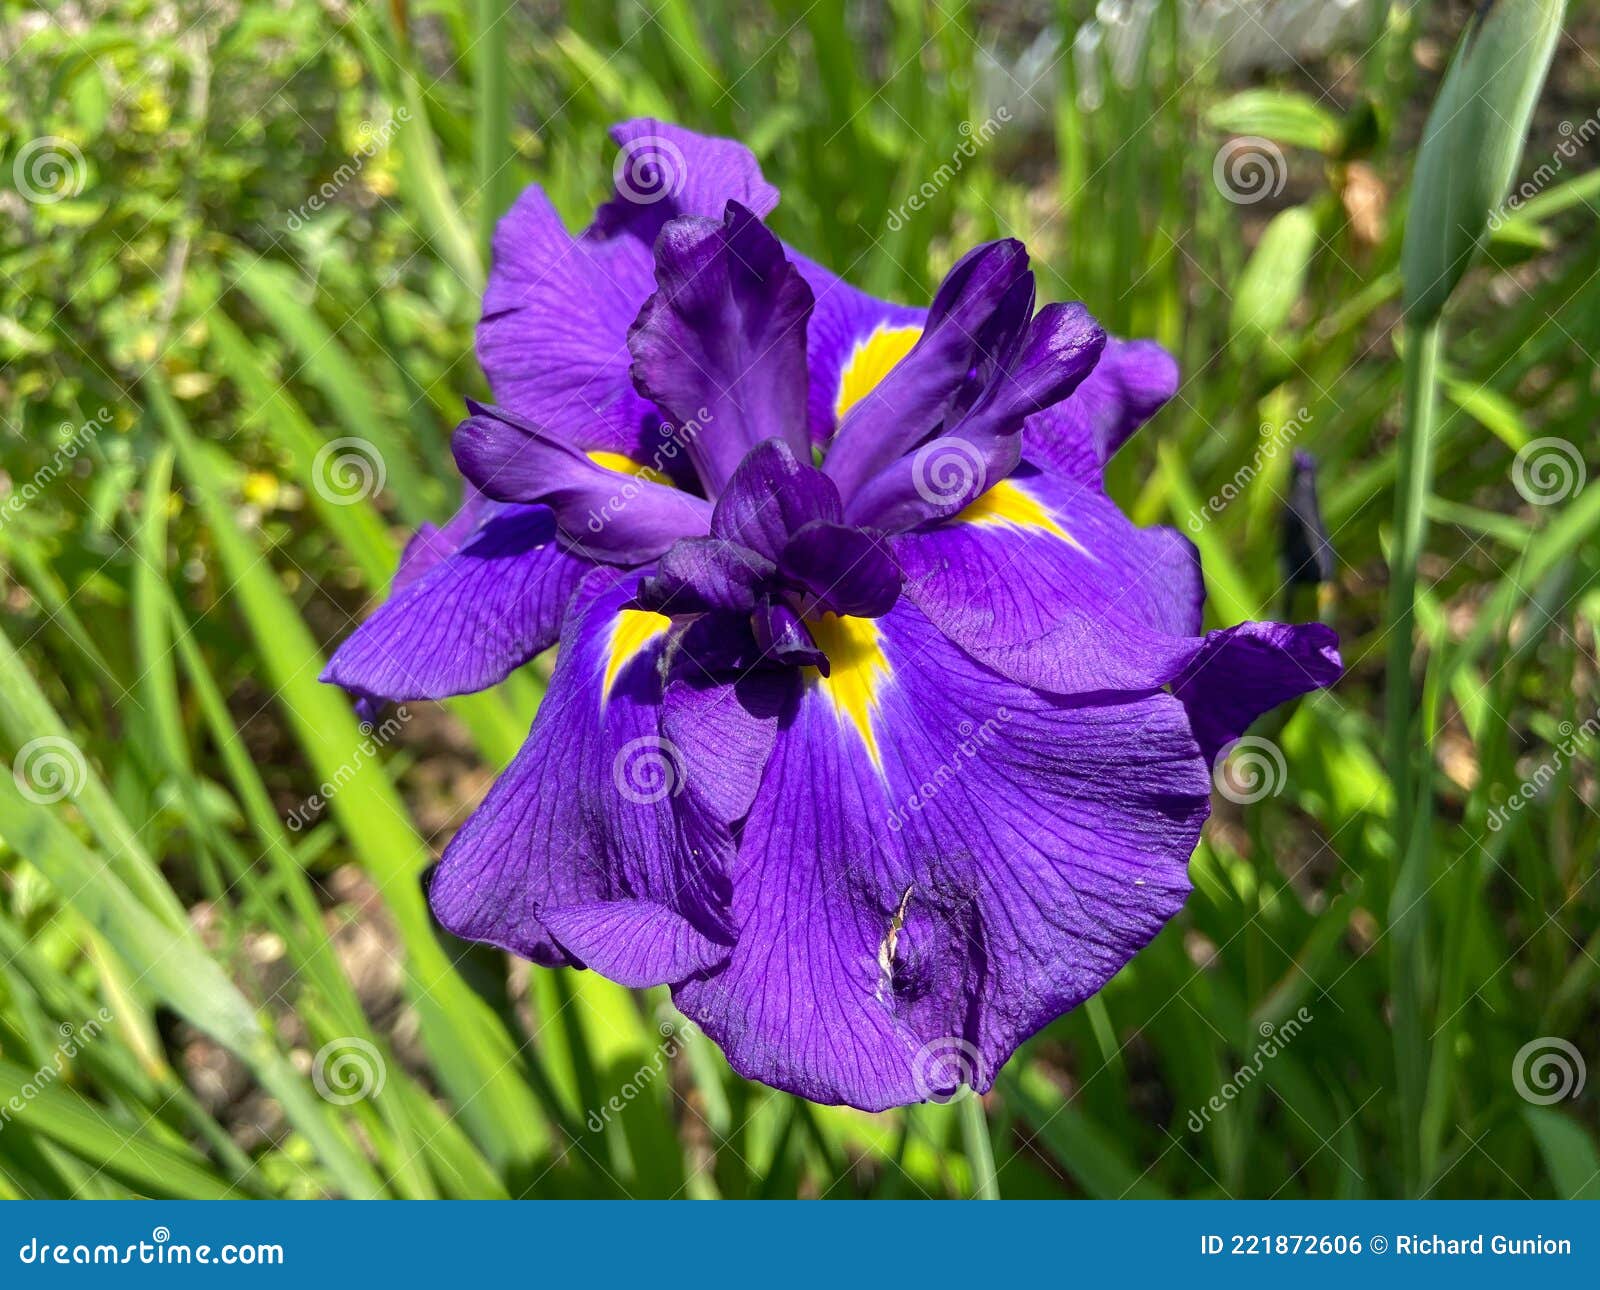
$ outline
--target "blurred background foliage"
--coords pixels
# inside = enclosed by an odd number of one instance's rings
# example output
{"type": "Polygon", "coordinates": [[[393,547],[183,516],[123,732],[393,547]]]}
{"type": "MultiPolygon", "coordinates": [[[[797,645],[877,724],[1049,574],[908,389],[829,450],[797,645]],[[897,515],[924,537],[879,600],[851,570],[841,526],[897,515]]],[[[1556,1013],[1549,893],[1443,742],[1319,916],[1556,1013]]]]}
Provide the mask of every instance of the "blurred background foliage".
{"type": "Polygon", "coordinates": [[[0,6],[0,751],[17,768],[0,790],[0,1196],[948,1196],[973,1187],[956,1114],[932,1105],[874,1116],[805,1104],[738,1079],[658,992],[629,992],[585,973],[536,971],[446,938],[429,923],[420,879],[525,732],[549,669],[542,659],[489,697],[404,708],[374,734],[316,676],[327,652],[382,593],[410,527],[449,515],[458,491],[446,444],[465,397],[486,392],[471,349],[490,228],[524,183],[539,181],[575,227],[610,188],[609,122],[646,113],[746,139],[784,195],[772,222],[784,237],[870,290],[921,301],[962,247],[1006,233],[1028,242],[1047,298],[1081,298],[1116,332],[1157,336],[1182,359],[1181,394],[1111,467],[1108,487],[1139,522],[1180,524],[1203,550],[1212,623],[1319,612],[1340,630],[1350,673],[1339,687],[1264,725],[1288,769],[1276,792],[1243,806],[1219,796],[1185,913],[1104,991],[1024,1047],[985,1102],[1005,1196],[1600,1196],[1595,1088],[1529,1089],[1527,1044],[1559,1037],[1594,1064],[1600,946],[1594,742],[1555,755],[1596,713],[1600,485],[1533,506],[1513,481],[1518,450],[1552,437],[1594,462],[1600,335],[1597,13],[1573,6],[1522,163],[1533,192],[1508,213],[1448,314],[1432,535],[1420,568],[1417,657],[1434,795],[1420,895],[1396,901],[1381,731],[1385,564],[1400,396],[1398,252],[1416,139],[1469,5],[1392,3],[1244,4],[793,0],[85,0],[0,6]],[[1309,603],[1287,598],[1278,553],[1292,447],[1316,454],[1338,571],[1309,603]],[[352,435],[381,448],[385,487],[372,497],[329,495],[324,446],[352,435]],[[1390,1034],[1400,1005],[1423,1019],[1421,1049],[1390,1034]],[[1255,188],[1236,188],[1238,139],[1254,139],[1255,188]],[[1538,802],[1497,822],[1508,796],[1533,777],[1538,802]],[[1194,10],[1251,10],[1248,22],[1197,24],[1194,10]],[[1401,919],[1420,955],[1390,953],[1401,919]]]}

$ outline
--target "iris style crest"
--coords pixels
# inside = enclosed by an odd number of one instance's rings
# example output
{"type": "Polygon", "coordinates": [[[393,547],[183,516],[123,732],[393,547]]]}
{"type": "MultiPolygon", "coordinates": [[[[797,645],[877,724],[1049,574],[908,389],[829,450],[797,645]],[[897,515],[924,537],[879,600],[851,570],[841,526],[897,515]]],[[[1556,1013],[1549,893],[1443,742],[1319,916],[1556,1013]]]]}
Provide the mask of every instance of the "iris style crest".
{"type": "Polygon", "coordinates": [[[364,701],[438,698],[488,687],[557,642],[556,671],[523,749],[447,849],[429,895],[445,928],[548,965],[584,966],[632,988],[664,984],[741,1073],[817,1101],[875,1109],[951,1094],[957,1077],[983,1091],[1019,1043],[1102,987],[1181,907],[1218,753],[1270,707],[1336,680],[1341,662],[1328,628],[1255,623],[1202,633],[1203,586],[1194,548],[1171,528],[1135,529],[1102,491],[1101,467],[1177,389],[1175,362],[1155,343],[1109,338],[1080,304],[1037,307],[1025,248],[1009,239],[977,247],[956,263],[925,310],[873,300],[783,244],[761,222],[778,200],[746,148],[644,119],[612,131],[621,147],[664,140],[680,181],[668,192],[621,191],[573,238],[537,187],[527,190],[499,226],[477,348],[498,405],[471,405],[452,442],[466,495],[457,517],[408,546],[389,598],[338,650],[325,675],[364,701]]]}

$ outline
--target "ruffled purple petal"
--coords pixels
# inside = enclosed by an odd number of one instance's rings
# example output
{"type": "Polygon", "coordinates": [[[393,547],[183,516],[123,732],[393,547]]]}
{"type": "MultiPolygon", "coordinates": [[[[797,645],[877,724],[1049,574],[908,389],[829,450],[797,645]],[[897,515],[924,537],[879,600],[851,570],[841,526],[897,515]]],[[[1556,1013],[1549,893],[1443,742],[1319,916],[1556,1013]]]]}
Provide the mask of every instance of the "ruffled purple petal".
{"type": "Polygon", "coordinates": [[[1092,487],[1100,488],[1103,467],[1127,439],[1175,394],[1180,380],[1176,361],[1157,343],[1147,340],[1127,341],[1111,337],[1094,369],[1066,400],[1033,414],[1024,425],[1024,455],[1030,462],[1092,487]]]}
{"type": "Polygon", "coordinates": [[[777,190],[763,179],[752,153],[738,142],[702,136],[667,122],[642,118],[617,125],[610,133],[621,149],[614,165],[616,191],[581,238],[571,237],[543,191],[528,187],[496,228],[491,269],[477,336],[479,357],[497,401],[579,448],[611,451],[649,462],[658,414],[631,384],[627,332],[655,286],[651,250],[664,222],[683,215],[720,217],[731,199],[764,216],[777,204],[777,190]]]}
{"type": "Polygon", "coordinates": [[[817,519],[798,530],[785,547],[778,566],[785,579],[804,592],[810,603],[837,614],[875,618],[888,612],[900,595],[902,574],[881,538],[865,531],[817,519]]]}
{"type": "Polygon", "coordinates": [[[657,562],[655,575],[642,582],[638,601],[642,607],[663,613],[684,615],[705,612],[749,612],[755,608],[759,586],[775,574],[778,566],[748,548],[713,537],[678,540],[657,562]]]}
{"type": "Polygon", "coordinates": [[[845,1103],[869,1110],[950,1094],[958,1080],[983,1091],[1018,1043],[1104,985],[1180,906],[1189,888],[1185,866],[1208,808],[1210,781],[1180,704],[1165,693],[1101,703],[1074,703],[1037,694],[975,666],[904,602],[879,622],[883,669],[868,716],[877,758],[824,681],[796,681],[747,824],[733,879],[737,942],[725,965],[674,988],[676,1003],[721,1044],[735,1070],[821,1103],[845,1103]]]}
{"type": "Polygon", "coordinates": [[[661,660],[669,638],[664,620],[659,633],[634,640],[618,634],[637,589],[637,577],[596,570],[578,588],[563,632],[556,670],[524,747],[447,849],[430,889],[430,901],[443,926],[460,937],[487,942],[545,964],[593,962],[630,975],[630,984],[660,984],[671,976],[644,983],[633,974],[648,962],[667,970],[710,953],[697,937],[722,940],[728,890],[720,859],[686,843],[677,807],[685,788],[683,756],[661,733],[661,660]],[[644,914],[661,943],[641,958],[597,950],[603,919],[594,905],[621,902],[614,925],[639,927],[644,914]],[[642,910],[630,902],[651,902],[662,910],[642,910]],[[575,938],[569,945],[556,929],[557,923],[575,938]],[[570,919],[556,912],[576,908],[570,919]]]}
{"type": "Polygon", "coordinates": [[[1019,682],[1057,693],[1154,689],[1175,677],[1195,654],[1203,588],[1193,547],[1170,530],[1138,530],[1099,492],[1037,472],[1021,471],[951,523],[900,535],[891,544],[906,575],[905,593],[954,641],[984,664],[1019,682]]]}
{"type": "Polygon", "coordinates": [[[812,304],[811,292],[777,240],[747,208],[730,201],[723,223],[688,217],[668,223],[655,247],[658,290],[646,303],[629,335],[635,384],[678,426],[695,425],[695,434],[685,436],[686,448],[709,495],[719,493],[748,451],[763,440],[778,439],[799,455],[810,453],[806,423],[806,325],[812,304]]]}
{"type": "Polygon", "coordinates": [[[492,265],[477,333],[478,355],[498,403],[547,427],[551,434],[577,447],[637,455],[658,418],[654,407],[634,390],[630,380],[626,333],[652,288],[649,248],[632,241],[597,243],[572,239],[543,191],[530,186],[495,228],[492,265]]]}
{"type": "Polygon", "coordinates": [[[543,920],[552,938],[572,960],[628,988],[643,988],[682,979],[719,964],[727,956],[728,948],[704,935],[677,912],[651,900],[617,899],[551,907],[543,911],[543,920]]]}
{"type": "Polygon", "coordinates": [[[806,524],[817,521],[841,522],[844,513],[835,484],[822,472],[799,458],[787,444],[773,439],[755,446],[739,464],[716,503],[711,522],[712,536],[743,545],[776,562],[792,536],[806,524]]]}
{"type": "Polygon", "coordinates": [[[1242,735],[1255,719],[1281,703],[1335,683],[1343,670],[1336,633],[1320,623],[1292,625],[1260,622],[1250,622],[1208,634],[1193,661],[1172,684],[1172,692],[1185,704],[1204,757],[1212,760],[1223,747],[1242,735]]]}
{"type": "Polygon", "coordinates": [[[553,515],[541,506],[499,506],[474,497],[447,527],[416,539],[408,548],[390,596],[336,651],[321,677],[365,698],[376,696],[396,701],[441,698],[491,687],[555,642],[566,605],[585,565],[556,545],[553,515]],[[462,541],[454,531],[462,515],[470,515],[473,531],[462,541]]]}
{"type": "Polygon", "coordinates": [[[620,149],[613,166],[616,195],[597,210],[592,228],[584,236],[589,241],[626,237],[649,250],[668,221],[686,215],[720,218],[728,202],[733,200],[763,218],[778,205],[779,190],[763,178],[754,153],[737,141],[700,135],[668,121],[641,117],[614,126],[608,133],[620,149]]]}
{"type": "Polygon", "coordinates": [[[942,283],[929,310],[924,331],[911,351],[845,416],[823,465],[847,500],[860,486],[936,430],[962,393],[972,373],[999,351],[1008,350],[1031,311],[1033,284],[1025,249],[1012,239],[979,246],[959,260],[942,283]]]}
{"type": "Polygon", "coordinates": [[[486,495],[504,501],[544,503],[552,511],[563,544],[597,561],[635,565],[660,554],[680,538],[705,534],[710,524],[711,503],[657,480],[611,470],[526,419],[506,411],[471,404],[472,414],[453,432],[452,447],[460,472],[486,495]]]}

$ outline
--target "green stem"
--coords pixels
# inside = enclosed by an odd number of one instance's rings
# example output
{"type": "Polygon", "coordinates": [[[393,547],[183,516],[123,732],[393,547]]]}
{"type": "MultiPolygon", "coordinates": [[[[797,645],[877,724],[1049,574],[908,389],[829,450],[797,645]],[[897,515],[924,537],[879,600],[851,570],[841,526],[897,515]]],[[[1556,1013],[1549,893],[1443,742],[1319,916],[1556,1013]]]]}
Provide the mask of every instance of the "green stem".
{"type": "Polygon", "coordinates": [[[1388,766],[1396,788],[1395,834],[1398,853],[1405,845],[1415,751],[1411,741],[1414,712],[1411,677],[1417,565],[1426,535],[1425,505],[1432,488],[1437,369],[1442,327],[1437,319],[1408,331],[1404,360],[1404,422],[1401,433],[1395,490],[1395,521],[1390,560],[1386,697],[1388,766]]]}
{"type": "Polygon", "coordinates": [[[1386,744],[1388,768],[1393,785],[1392,846],[1388,916],[1390,983],[1403,1161],[1408,1193],[1420,1186],[1422,1102],[1427,1082],[1428,1045],[1422,1020],[1425,968],[1419,898],[1425,886],[1426,854],[1431,828],[1431,790],[1426,753],[1427,736],[1414,697],[1411,671],[1418,562],[1426,539],[1426,504],[1432,488],[1437,372],[1442,333],[1438,317],[1408,330],[1404,358],[1404,422],[1401,432],[1395,493],[1395,525],[1391,541],[1386,688],[1386,744]]]}
{"type": "Polygon", "coordinates": [[[974,1178],[974,1199],[1000,1200],[996,1170],[985,1111],[981,1097],[966,1089],[961,1096],[960,1110],[965,1152],[974,1178]]]}
{"type": "Polygon", "coordinates": [[[479,237],[482,254],[489,255],[494,227],[509,204],[508,187],[511,179],[509,130],[510,124],[508,53],[507,31],[502,27],[508,0],[476,0],[477,115],[475,137],[478,179],[479,237]]]}

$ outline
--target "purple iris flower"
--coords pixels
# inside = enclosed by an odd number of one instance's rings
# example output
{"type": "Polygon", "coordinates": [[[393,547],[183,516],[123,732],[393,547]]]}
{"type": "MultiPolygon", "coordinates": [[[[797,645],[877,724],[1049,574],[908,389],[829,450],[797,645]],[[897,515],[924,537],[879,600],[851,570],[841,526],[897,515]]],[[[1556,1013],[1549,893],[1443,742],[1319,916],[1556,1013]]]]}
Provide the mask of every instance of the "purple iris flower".
{"type": "Polygon", "coordinates": [[[1155,343],[1110,339],[1080,305],[1036,305],[1026,251],[1014,240],[981,245],[956,263],[925,310],[876,301],[784,246],[761,222],[778,200],[745,147],[648,119],[619,126],[618,192],[575,239],[536,187],[500,223],[477,347],[499,406],[473,406],[453,438],[467,498],[452,522],[411,542],[388,600],[340,647],[325,676],[367,700],[435,698],[485,688],[559,641],[554,678],[524,747],[444,853],[430,895],[443,926],[547,965],[583,965],[629,987],[670,984],[676,1004],[722,1046],[736,1071],[819,1102],[877,1109],[948,1094],[959,1081],[984,1091],[1021,1041],[1101,988],[1177,912],[1190,887],[1185,868],[1209,809],[1212,759],[1267,708],[1334,681],[1341,664],[1328,628],[1257,623],[1201,633],[1203,590],[1195,549],[1171,528],[1136,529],[1102,493],[1103,463],[1177,388],[1176,364],[1155,343]]]}

